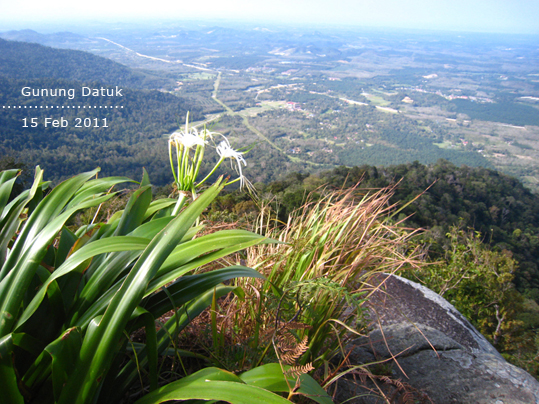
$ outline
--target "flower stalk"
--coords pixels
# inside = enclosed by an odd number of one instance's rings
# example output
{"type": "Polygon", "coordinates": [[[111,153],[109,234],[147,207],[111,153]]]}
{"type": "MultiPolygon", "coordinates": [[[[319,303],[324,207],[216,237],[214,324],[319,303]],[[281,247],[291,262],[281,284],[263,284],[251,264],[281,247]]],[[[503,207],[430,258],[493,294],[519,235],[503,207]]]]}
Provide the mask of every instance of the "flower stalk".
{"type": "Polygon", "coordinates": [[[246,179],[243,174],[241,165],[247,165],[243,156],[244,152],[240,152],[232,148],[227,138],[221,134],[209,131],[204,124],[203,130],[199,131],[194,127],[189,127],[189,113],[187,113],[185,127],[179,131],[172,134],[169,139],[169,158],[175,185],[179,193],[178,200],[173,211],[173,215],[177,214],[185,204],[189,196],[196,200],[197,195],[196,191],[211,177],[226,159],[230,159],[239,175],[237,178],[227,181],[225,185],[233,184],[239,181],[241,189],[249,183],[246,179]],[[197,180],[205,153],[205,148],[209,145],[214,147],[220,158],[216,164],[202,180],[197,182],[197,180]],[[214,146],[214,137],[221,136],[223,139],[218,146],[214,146]]]}

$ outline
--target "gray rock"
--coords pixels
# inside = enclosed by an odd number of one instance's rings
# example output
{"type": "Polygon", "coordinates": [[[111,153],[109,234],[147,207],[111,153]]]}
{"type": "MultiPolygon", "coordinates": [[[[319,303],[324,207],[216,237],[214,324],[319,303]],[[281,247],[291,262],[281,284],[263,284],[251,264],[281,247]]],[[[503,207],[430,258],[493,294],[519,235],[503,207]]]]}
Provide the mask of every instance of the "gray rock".
{"type": "Polygon", "coordinates": [[[382,287],[370,296],[367,302],[373,324],[368,336],[356,339],[349,346],[351,353],[348,359],[351,365],[371,364],[368,368],[375,376],[369,376],[360,368],[339,380],[335,392],[336,402],[359,403],[386,403],[381,397],[381,390],[388,399],[400,402],[431,402],[438,404],[454,403],[465,404],[539,404],[539,382],[523,370],[506,362],[490,343],[447,301],[423,286],[400,277],[387,275],[377,278],[382,287]]]}

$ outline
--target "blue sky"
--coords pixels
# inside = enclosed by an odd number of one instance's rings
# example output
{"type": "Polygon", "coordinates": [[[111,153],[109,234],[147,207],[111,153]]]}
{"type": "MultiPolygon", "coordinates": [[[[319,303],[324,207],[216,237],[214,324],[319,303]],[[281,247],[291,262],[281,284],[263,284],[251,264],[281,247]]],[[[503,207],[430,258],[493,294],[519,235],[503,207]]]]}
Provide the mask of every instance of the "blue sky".
{"type": "Polygon", "coordinates": [[[135,19],[221,19],[232,19],[257,23],[271,22],[380,27],[431,29],[457,31],[466,31],[539,34],[539,0],[270,0],[206,0],[202,1],[168,0],[137,0],[125,1],[103,0],[17,0],[0,0],[0,30],[21,27],[31,28],[34,23],[58,23],[62,21],[79,22],[90,20],[125,22],[135,19]]]}

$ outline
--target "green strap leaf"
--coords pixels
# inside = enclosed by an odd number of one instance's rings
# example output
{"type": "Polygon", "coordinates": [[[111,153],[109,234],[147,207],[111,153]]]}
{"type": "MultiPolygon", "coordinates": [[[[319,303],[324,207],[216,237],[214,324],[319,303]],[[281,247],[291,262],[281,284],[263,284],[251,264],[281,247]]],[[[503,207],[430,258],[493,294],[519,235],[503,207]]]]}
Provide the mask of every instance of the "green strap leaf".
{"type": "Polygon", "coordinates": [[[4,170],[0,172],[0,184],[1,184],[17,176],[22,171],[19,169],[7,169],[9,170],[4,170]]]}
{"type": "MultiPolygon", "coordinates": [[[[13,186],[17,178],[15,177],[5,181],[0,180],[0,212],[4,209],[7,203],[12,191],[13,186]]],[[[5,172],[1,173],[4,174],[5,172]]]]}
{"type": "MultiPolygon", "coordinates": [[[[0,282],[4,279],[11,270],[13,265],[6,260],[8,244],[15,234],[18,229],[21,222],[21,215],[26,206],[31,202],[38,192],[42,181],[43,171],[37,166],[36,171],[35,178],[30,190],[24,192],[6,206],[2,213],[2,219],[0,223],[1,228],[0,233],[0,263],[1,267],[0,272],[0,282]]],[[[14,256],[15,252],[13,247],[10,253],[10,258],[14,256]]],[[[2,293],[1,286],[0,288],[0,296],[2,293]]]]}
{"type": "Polygon", "coordinates": [[[178,267],[195,258],[214,250],[223,249],[240,244],[253,242],[260,243],[267,240],[265,237],[245,230],[223,230],[200,237],[182,244],[175,248],[158,271],[157,276],[160,276],[174,268],[178,267]]]}
{"type": "Polygon", "coordinates": [[[103,178],[95,179],[88,181],[82,185],[76,194],[67,205],[67,208],[73,207],[88,198],[91,198],[101,194],[101,193],[106,192],[114,186],[120,183],[131,182],[131,183],[136,182],[126,177],[107,177],[103,178]]]}
{"type": "Polygon", "coordinates": [[[175,280],[184,274],[191,270],[228,255],[241,250],[257,244],[268,243],[273,241],[269,239],[259,238],[254,238],[248,242],[235,244],[235,245],[215,251],[194,259],[185,264],[174,269],[155,278],[148,287],[146,296],[156,291],[163,286],[175,280]]]}
{"type": "Polygon", "coordinates": [[[157,212],[163,209],[174,206],[175,205],[177,201],[174,199],[168,198],[164,198],[162,199],[158,199],[152,202],[148,208],[145,215],[144,220],[148,219],[150,217],[157,212]]]}
{"type": "Polygon", "coordinates": [[[77,318],[97,300],[108,293],[111,288],[117,291],[119,287],[118,280],[123,279],[133,264],[140,256],[143,251],[137,249],[133,251],[124,251],[108,254],[105,259],[97,260],[91,264],[84,277],[88,279],[75,304],[71,311],[73,314],[72,321],[76,321],[77,318]],[[91,269],[92,273],[88,278],[87,274],[91,269]],[[94,263],[99,263],[95,267],[94,263]]]}
{"type": "Polygon", "coordinates": [[[226,401],[232,404],[281,404],[290,403],[290,401],[267,390],[254,386],[245,384],[239,377],[229,372],[215,368],[206,368],[180,380],[169,384],[139,399],[135,404],[158,404],[170,400],[185,400],[190,399],[213,400],[221,400],[226,401]]]}
{"type": "Polygon", "coordinates": [[[143,167],[143,174],[142,179],[140,183],[140,186],[143,187],[147,185],[150,185],[151,183],[147,170],[143,167]]]}
{"type": "Polygon", "coordinates": [[[77,328],[70,328],[57,339],[47,346],[45,349],[52,357],[52,376],[53,388],[55,400],[58,400],[59,397],[64,385],[67,381],[75,366],[76,360],[82,344],[82,338],[80,332],[77,328]]]}
{"type": "Polygon", "coordinates": [[[46,343],[40,339],[35,338],[25,333],[13,333],[12,336],[13,340],[13,344],[25,350],[30,353],[35,357],[39,356],[45,347],[46,343]]]}
{"type": "Polygon", "coordinates": [[[151,186],[147,185],[135,191],[130,198],[123,212],[115,232],[114,231],[114,236],[125,235],[131,232],[139,226],[144,219],[146,211],[151,202],[152,195],[151,186]]]}
{"type": "MultiPolygon", "coordinates": [[[[12,356],[13,346],[12,335],[9,334],[0,339],[0,379],[2,388],[1,393],[2,399],[2,403],[9,404],[24,404],[24,400],[18,388],[17,378],[13,364],[12,356]]],[[[4,319],[0,319],[1,322],[4,319]]]]}
{"type": "Polygon", "coordinates": [[[171,297],[176,307],[182,306],[184,304],[218,285],[219,284],[231,279],[243,277],[264,278],[260,273],[250,268],[239,266],[233,266],[200,274],[182,277],[172,284],[167,287],[168,294],[164,291],[157,292],[147,300],[146,309],[151,312],[154,316],[158,317],[167,311],[172,309],[170,298],[171,297]]]}
{"type": "MultiPolygon", "coordinates": [[[[80,174],[65,181],[54,188],[39,204],[31,214],[13,248],[8,261],[15,262],[19,257],[26,250],[34,243],[37,236],[50,222],[52,218],[56,218],[82,185],[100,170],[97,169],[90,172],[80,174]]],[[[40,173],[42,177],[42,171],[40,173]]]]}
{"type": "Polygon", "coordinates": [[[246,384],[259,387],[265,389],[276,392],[290,393],[290,388],[294,389],[295,385],[299,384],[299,389],[295,390],[294,394],[300,394],[309,398],[320,404],[334,404],[331,398],[326,392],[309,374],[301,374],[297,383],[297,378],[289,374],[285,378],[284,372],[290,372],[291,366],[282,366],[277,363],[273,363],[264,365],[243,373],[240,377],[246,384]]]}
{"type": "Polygon", "coordinates": [[[144,323],[146,334],[146,349],[148,361],[150,381],[150,391],[156,390],[158,386],[158,369],[157,371],[158,363],[157,338],[155,323],[155,319],[150,313],[146,311],[141,317],[144,323]]]}
{"type": "Polygon", "coordinates": [[[78,250],[72,255],[55,271],[51,275],[36,294],[21,316],[14,329],[19,329],[37,309],[41,303],[45,295],[50,284],[57,279],[75,269],[87,260],[99,254],[115,251],[124,251],[141,250],[147,247],[149,240],[141,237],[121,236],[108,239],[101,239],[85,245],[78,250]]]}

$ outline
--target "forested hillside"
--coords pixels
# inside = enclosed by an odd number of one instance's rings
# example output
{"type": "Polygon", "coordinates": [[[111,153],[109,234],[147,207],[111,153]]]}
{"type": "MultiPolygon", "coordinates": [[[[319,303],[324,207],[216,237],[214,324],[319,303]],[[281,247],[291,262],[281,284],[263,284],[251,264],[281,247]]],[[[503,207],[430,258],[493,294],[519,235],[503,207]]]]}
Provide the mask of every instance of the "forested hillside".
{"type": "Polygon", "coordinates": [[[50,173],[49,179],[57,181],[79,172],[101,166],[105,174],[139,176],[143,167],[155,170],[157,183],[164,183],[169,179],[159,178],[166,155],[163,150],[163,135],[171,132],[183,121],[188,110],[194,120],[202,118],[201,109],[190,102],[168,93],[150,89],[132,89],[146,87],[156,80],[146,75],[104,58],[98,57],[84,52],[49,48],[40,45],[0,40],[0,154],[9,155],[29,166],[40,165],[50,173]],[[73,91],[71,95],[45,96],[23,95],[22,88],[32,91],[64,89],[73,91]],[[92,91],[102,89],[113,96],[93,96],[92,91]],[[83,95],[82,87],[88,88],[89,95],[83,95]]]}
{"type": "Polygon", "coordinates": [[[169,85],[174,82],[168,78],[156,76],[147,72],[136,71],[114,61],[85,52],[73,50],[52,48],[38,44],[5,40],[0,38],[0,76],[12,79],[29,79],[50,78],[89,82],[96,81],[105,84],[141,89],[146,88],[156,88],[169,85]]]}

